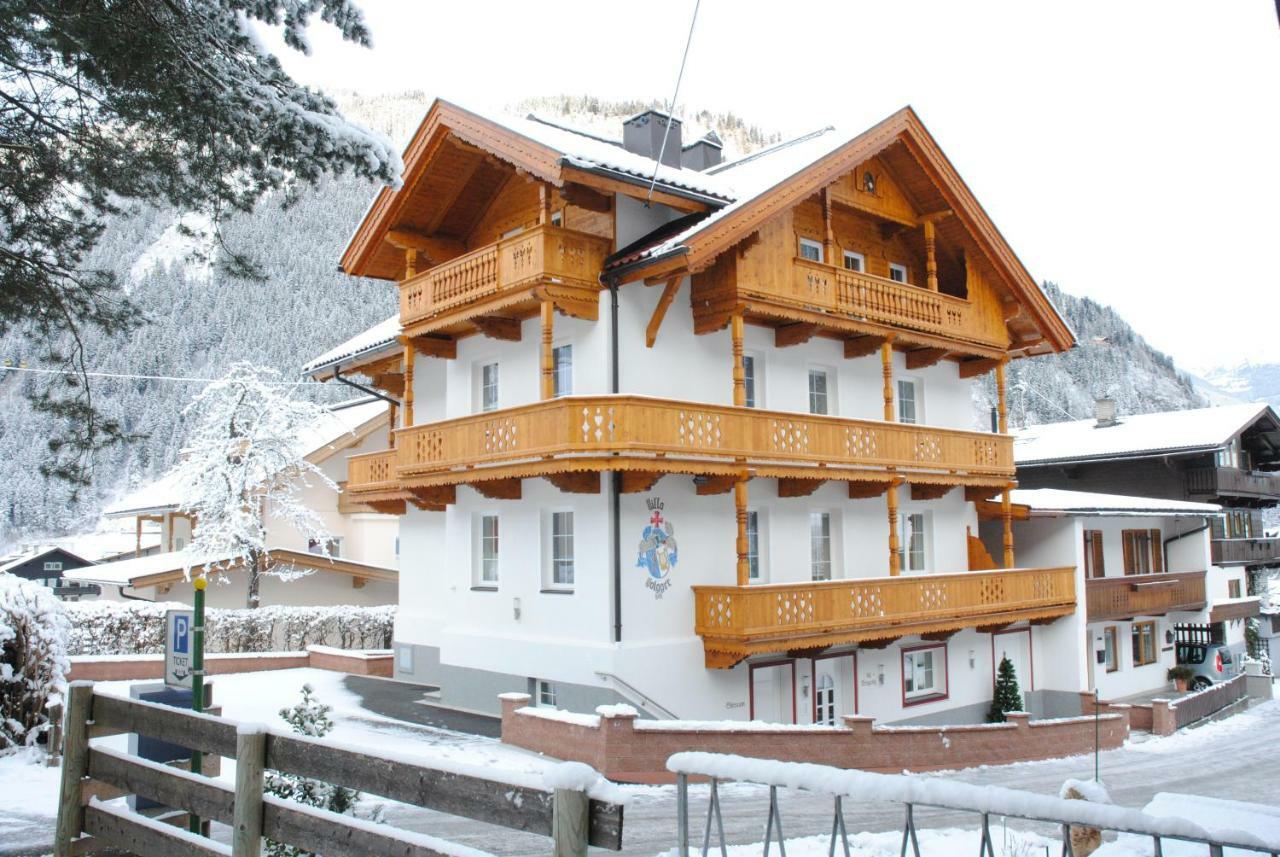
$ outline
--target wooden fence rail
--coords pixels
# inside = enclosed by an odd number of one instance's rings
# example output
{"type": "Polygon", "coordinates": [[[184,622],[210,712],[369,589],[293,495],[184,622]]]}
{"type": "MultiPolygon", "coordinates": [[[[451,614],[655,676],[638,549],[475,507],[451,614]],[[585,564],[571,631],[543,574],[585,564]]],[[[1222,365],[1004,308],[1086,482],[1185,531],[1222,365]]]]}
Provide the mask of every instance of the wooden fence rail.
{"type": "Polygon", "coordinates": [[[58,857],[109,847],[127,849],[143,857],[198,853],[258,857],[263,837],[327,855],[376,855],[416,857],[456,854],[457,847],[443,840],[292,803],[262,793],[264,769],[312,778],[432,810],[551,837],[556,857],[584,857],[588,844],[620,851],[623,813],[621,805],[590,798],[585,791],[545,789],[433,768],[429,765],[390,758],[304,737],[239,725],[229,719],[95,693],[91,683],[77,682],[70,687],[64,730],[64,756],[56,841],[58,857]],[[236,759],[236,786],[88,743],[91,737],[134,732],[207,753],[236,759]],[[231,849],[134,812],[100,804],[99,797],[132,794],[232,827],[231,849]]]}

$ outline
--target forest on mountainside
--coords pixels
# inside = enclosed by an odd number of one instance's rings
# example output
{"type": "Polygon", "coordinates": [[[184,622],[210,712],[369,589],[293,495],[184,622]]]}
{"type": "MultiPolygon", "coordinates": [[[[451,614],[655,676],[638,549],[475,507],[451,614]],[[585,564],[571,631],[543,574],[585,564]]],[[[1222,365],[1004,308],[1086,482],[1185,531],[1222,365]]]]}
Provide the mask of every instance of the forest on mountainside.
{"type": "MultiPolygon", "coordinates": [[[[310,358],[389,316],[396,309],[395,291],[386,283],[350,278],[336,271],[337,258],[376,190],[368,181],[326,179],[286,209],[269,199],[250,215],[235,215],[223,226],[227,245],[256,259],[267,275],[263,282],[232,279],[188,251],[218,252],[200,239],[199,218],[169,209],[141,208],[113,218],[88,264],[116,271],[148,323],[124,339],[108,339],[90,330],[85,335],[89,366],[97,372],[202,379],[219,378],[233,361],[247,360],[275,368],[290,377],[310,358]]],[[[2,365],[37,367],[43,344],[29,331],[14,329],[0,338],[0,433],[7,453],[0,461],[0,546],[94,528],[103,506],[122,493],[165,472],[177,460],[184,432],[183,410],[202,383],[184,380],[95,378],[94,402],[140,439],[102,452],[94,463],[93,486],[73,504],[68,485],[38,476],[53,427],[49,417],[33,413],[23,397],[33,386],[48,383],[48,376],[2,369],[2,365]]],[[[1077,333],[1082,346],[1070,354],[1015,362],[1010,373],[1012,424],[1017,425],[1089,416],[1095,396],[1111,395],[1124,413],[1201,406],[1202,400],[1168,356],[1155,352],[1113,309],[1046,287],[1077,333]]],[[[421,93],[373,96],[335,94],[347,115],[404,143],[417,126],[430,100],[421,93]]],[[[556,96],[512,104],[510,112],[556,114],[593,132],[621,136],[621,120],[652,102],[611,103],[588,97],[556,96]]],[[[731,113],[684,109],[688,141],[712,129],[723,139],[729,158],[779,139],[731,113]]],[[[975,386],[975,424],[983,426],[994,395],[989,380],[975,386]]],[[[329,402],[348,398],[350,390],[307,383],[304,394],[329,402]]]]}

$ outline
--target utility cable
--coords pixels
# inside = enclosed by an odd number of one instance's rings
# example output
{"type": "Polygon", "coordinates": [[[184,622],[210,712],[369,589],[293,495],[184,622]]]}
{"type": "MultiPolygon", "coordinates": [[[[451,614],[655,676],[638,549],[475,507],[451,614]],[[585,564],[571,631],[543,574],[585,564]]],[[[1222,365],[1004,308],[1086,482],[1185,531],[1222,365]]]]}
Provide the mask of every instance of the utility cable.
{"type": "MultiPolygon", "coordinates": [[[[77,370],[36,368],[21,366],[0,366],[0,377],[6,372],[23,372],[40,374],[69,375],[128,380],[147,380],[204,383],[212,383],[222,379],[179,376],[153,375],[101,372],[93,371],[81,372],[77,370]]],[[[322,385],[322,382],[312,381],[266,381],[262,383],[286,386],[322,385]]]]}
{"type": "Polygon", "coordinates": [[[673,114],[686,64],[693,36],[701,0],[696,0],[684,51],[673,94],[667,110],[667,119],[661,144],[655,166],[650,188],[646,200],[646,207],[650,203],[656,184],[658,171],[661,165],[668,139],[670,128],[674,120],[673,114]]]}

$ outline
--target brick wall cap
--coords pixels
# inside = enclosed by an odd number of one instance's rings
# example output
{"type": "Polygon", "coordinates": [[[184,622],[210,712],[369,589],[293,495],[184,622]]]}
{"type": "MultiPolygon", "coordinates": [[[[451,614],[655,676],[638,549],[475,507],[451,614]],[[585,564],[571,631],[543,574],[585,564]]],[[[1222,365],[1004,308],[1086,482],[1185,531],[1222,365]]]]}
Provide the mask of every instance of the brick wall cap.
{"type": "Polygon", "coordinates": [[[531,694],[519,692],[508,692],[498,694],[498,699],[513,702],[527,702],[532,700],[531,694]]]}

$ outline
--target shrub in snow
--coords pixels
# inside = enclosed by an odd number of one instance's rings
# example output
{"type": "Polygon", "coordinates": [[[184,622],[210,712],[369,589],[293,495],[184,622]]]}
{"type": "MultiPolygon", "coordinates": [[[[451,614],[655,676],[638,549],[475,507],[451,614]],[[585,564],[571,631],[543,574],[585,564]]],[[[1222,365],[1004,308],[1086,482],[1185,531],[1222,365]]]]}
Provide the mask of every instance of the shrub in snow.
{"type": "Polygon", "coordinates": [[[987,717],[988,722],[1005,722],[1007,713],[1013,711],[1021,712],[1023,708],[1022,696],[1018,684],[1013,663],[1006,657],[1002,657],[998,670],[993,701],[987,717]]]}
{"type": "Polygon", "coordinates": [[[0,573],[0,756],[26,746],[34,746],[51,727],[48,707],[61,702],[69,665],[66,655],[67,621],[56,598],[49,589],[13,576],[0,573]]]}

